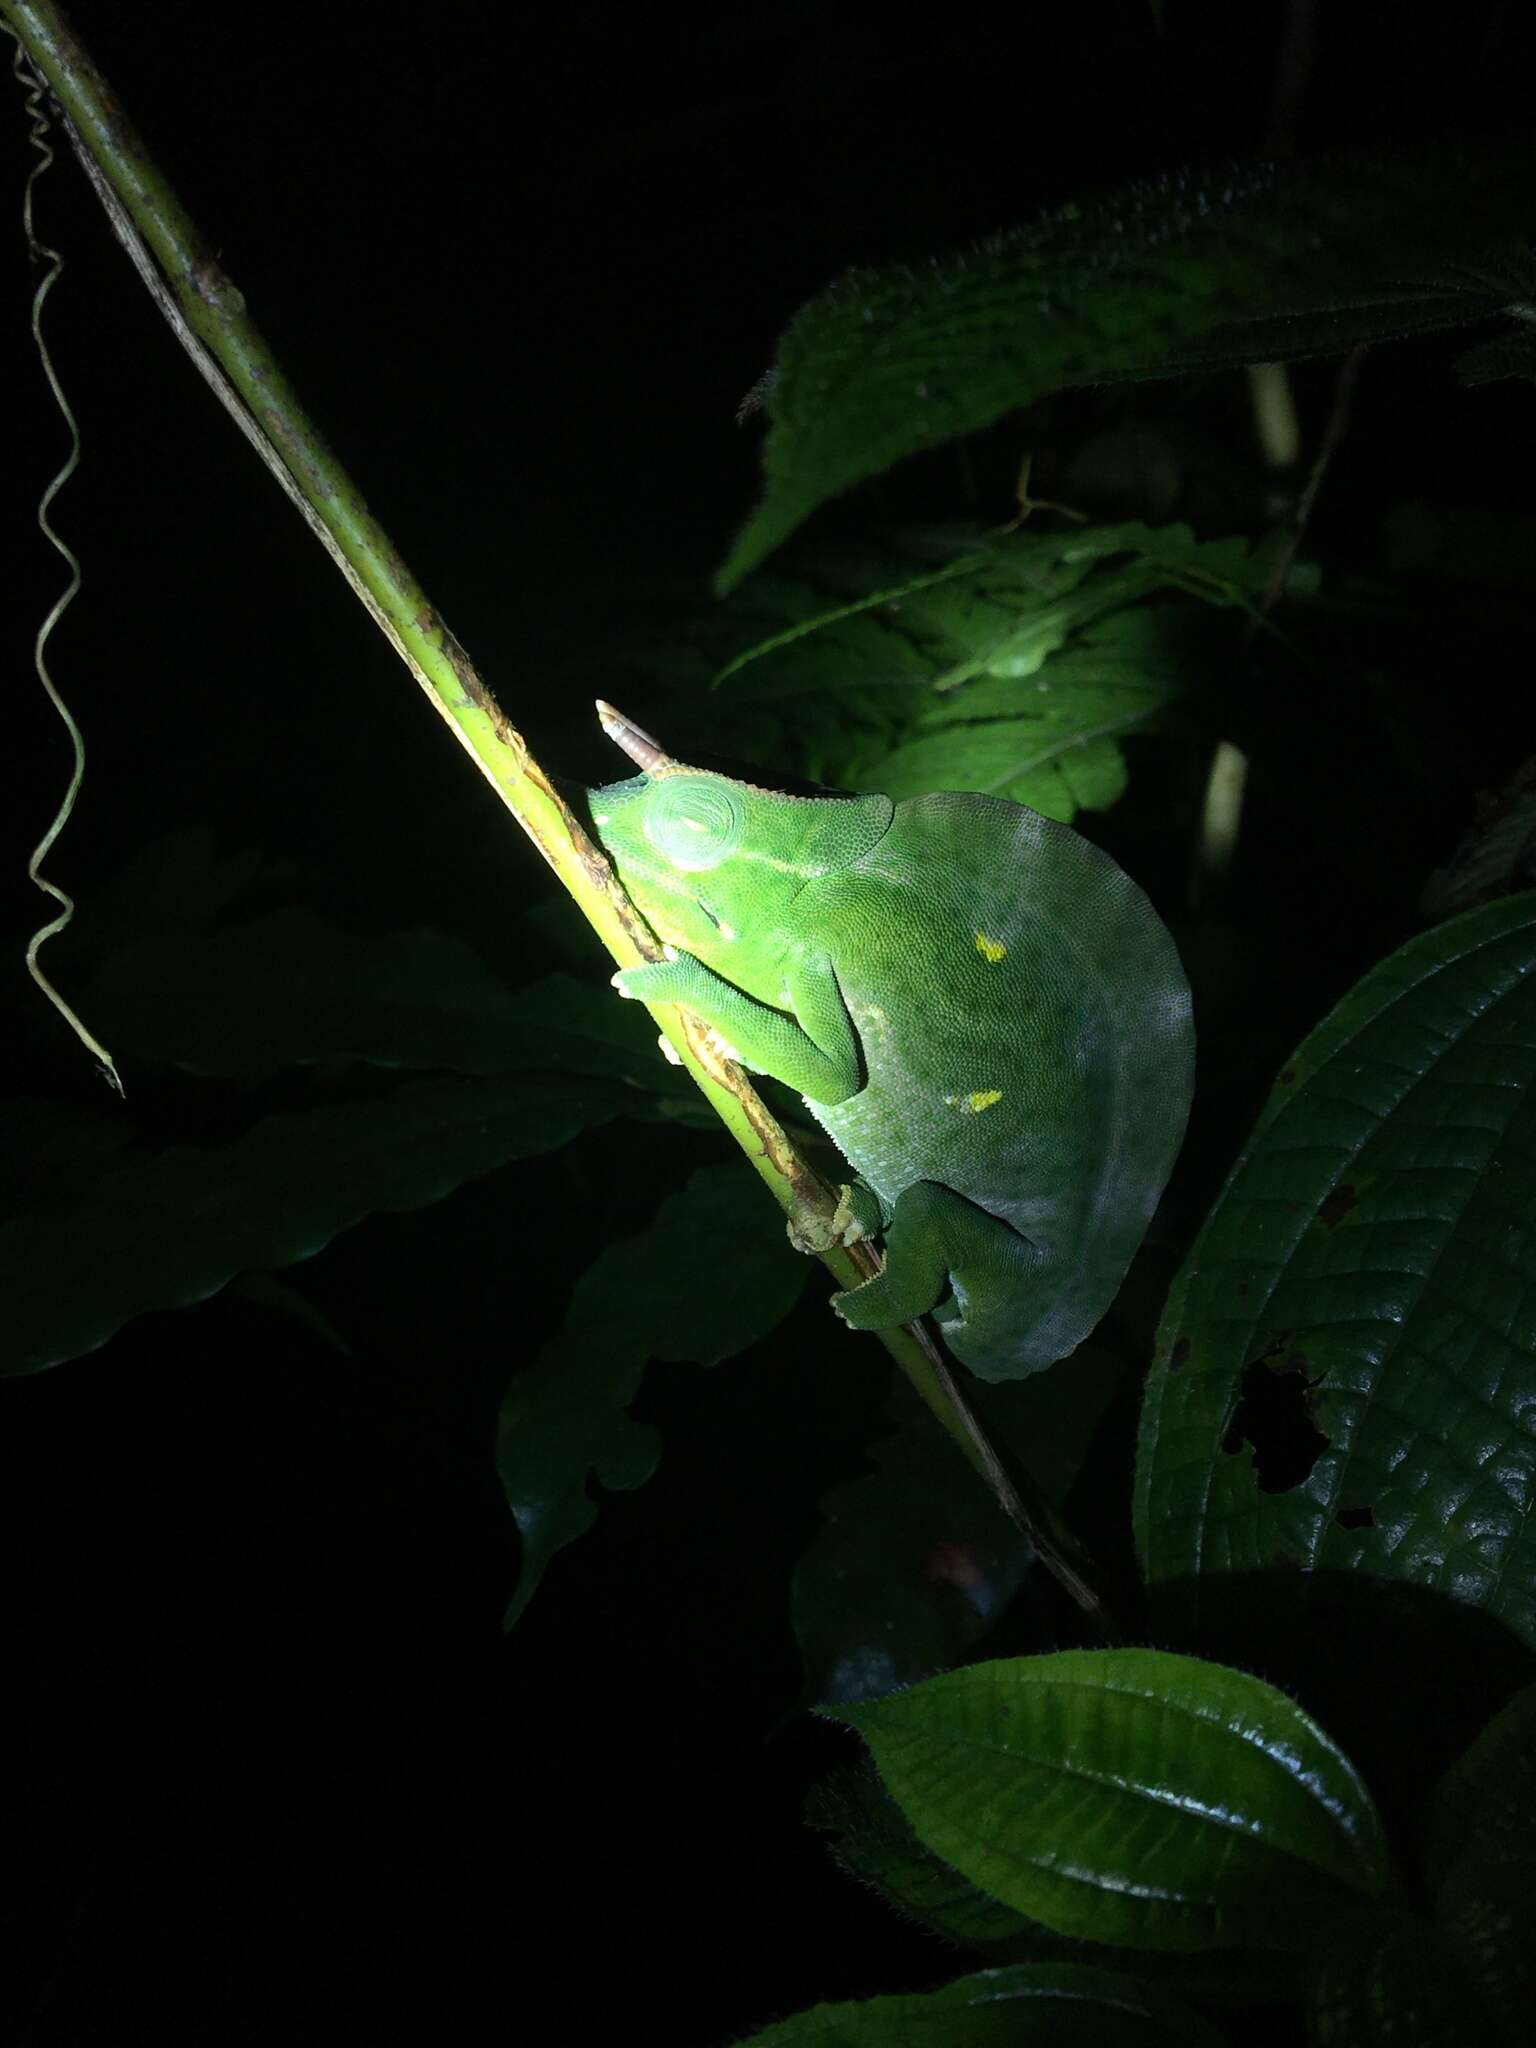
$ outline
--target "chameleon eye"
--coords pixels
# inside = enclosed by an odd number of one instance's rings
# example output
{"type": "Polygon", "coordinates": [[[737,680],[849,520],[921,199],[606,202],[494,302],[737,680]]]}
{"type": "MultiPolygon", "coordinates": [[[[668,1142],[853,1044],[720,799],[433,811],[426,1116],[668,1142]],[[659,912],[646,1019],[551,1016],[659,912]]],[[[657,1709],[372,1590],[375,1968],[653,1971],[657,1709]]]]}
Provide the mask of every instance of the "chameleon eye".
{"type": "Polygon", "coordinates": [[[741,839],[745,815],[738,795],[727,785],[700,777],[672,776],[659,780],[648,795],[644,831],[652,846],[675,868],[696,873],[715,867],[733,851],[741,839]]]}

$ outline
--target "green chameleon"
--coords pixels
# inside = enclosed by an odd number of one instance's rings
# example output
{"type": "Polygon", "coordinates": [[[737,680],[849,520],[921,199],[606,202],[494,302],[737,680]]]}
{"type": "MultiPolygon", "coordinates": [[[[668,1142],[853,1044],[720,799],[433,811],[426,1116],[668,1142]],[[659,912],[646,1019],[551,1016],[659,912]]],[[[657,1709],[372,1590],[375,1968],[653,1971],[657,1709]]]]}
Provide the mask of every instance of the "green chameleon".
{"type": "Polygon", "coordinates": [[[668,958],[612,977],[625,997],[685,1005],[713,1028],[740,1062],[797,1090],[859,1176],[845,1198],[850,1237],[884,1232],[884,1270],[833,1303],[851,1326],[884,1329],[933,1312],[949,1348],[984,1380],[1018,1379],[1072,1352],[1105,1312],[1143,1235],[1182,1141],[1192,1087],[1193,1041],[1189,991],[1173,941],[1143,893],[1108,856],[1073,831],[1009,800],[945,791],[896,802],[882,795],[789,795],[684,765],[601,701],[603,727],[644,772],[589,793],[594,828],[630,897],[668,949],[668,958]]]}

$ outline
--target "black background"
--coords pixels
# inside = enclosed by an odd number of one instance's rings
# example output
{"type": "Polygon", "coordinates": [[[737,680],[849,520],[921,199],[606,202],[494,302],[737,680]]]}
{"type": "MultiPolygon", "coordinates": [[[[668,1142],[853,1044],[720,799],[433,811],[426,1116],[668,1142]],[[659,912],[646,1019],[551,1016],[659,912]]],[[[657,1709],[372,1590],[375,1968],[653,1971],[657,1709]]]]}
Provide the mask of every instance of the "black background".
{"type": "MultiPolygon", "coordinates": [[[[728,1374],[653,1373],[641,1409],[668,1430],[661,1475],[558,1560],[519,1630],[500,1636],[517,1551],[490,1464],[490,1427],[504,1375],[543,1335],[589,1245],[537,1244],[536,1177],[507,1174],[416,1216],[371,1221],[293,1277],[349,1337],[349,1358],[242,1295],[136,1323],[96,1355],[4,1392],[6,1858],[19,1912],[2,2020],[22,2042],[327,2039],[366,2020],[382,2038],[585,2038],[637,2026],[681,2043],[725,2041],[816,2000],[940,1983],[957,1961],[837,1876],[799,1821],[800,1790],[837,1742],[789,1716],[799,1683],[782,1590],[823,1486],[848,1469],[879,1372],[859,1365],[835,1388],[799,1360],[815,1311],[728,1374]],[[751,1472],[723,1469],[718,1443],[748,1426],[759,1449],[751,1472]]],[[[174,3],[133,11],[81,0],[74,21],[374,508],[508,710],[563,773],[610,772],[541,678],[569,649],[703,588],[755,493],[755,433],[732,418],[797,305],[849,264],[923,257],[1123,177],[1296,145],[1414,141],[1522,118],[1532,55],[1524,11],[1479,0],[1426,18],[1355,6],[1316,9],[1293,122],[1274,111],[1282,49],[1310,9],[1112,6],[905,13],[330,4],[296,13],[174,3]]],[[[83,425],[85,464],[55,514],[86,564],[86,590],[53,642],[53,668],[86,725],[91,761],[78,815],[51,864],[79,898],[86,946],[93,889],[157,834],[202,822],[288,866],[294,897],[362,930],[440,924],[515,973],[506,913],[545,887],[542,870],[173,346],[67,158],[38,193],[40,230],[68,259],[48,313],[52,350],[83,425]]],[[[23,866],[68,774],[65,747],[28,673],[30,639],[59,575],[28,522],[62,439],[25,346],[28,278],[18,219],[26,132],[16,90],[0,129],[0,333],[8,347],[4,545],[4,1026],[17,1090],[92,1101],[100,1083],[20,973],[35,910],[23,866]]],[[[1333,517],[1348,519],[1352,473],[1377,492],[1520,503],[1530,459],[1530,387],[1458,393],[1444,341],[1399,349],[1365,382],[1333,517]]],[[[578,1146],[595,1242],[643,1221],[646,1134],[578,1146]]],[[[165,1119],[180,1100],[130,1072],[129,1089],[165,1119]]],[[[71,938],[49,960],[68,988],[71,938]]]]}

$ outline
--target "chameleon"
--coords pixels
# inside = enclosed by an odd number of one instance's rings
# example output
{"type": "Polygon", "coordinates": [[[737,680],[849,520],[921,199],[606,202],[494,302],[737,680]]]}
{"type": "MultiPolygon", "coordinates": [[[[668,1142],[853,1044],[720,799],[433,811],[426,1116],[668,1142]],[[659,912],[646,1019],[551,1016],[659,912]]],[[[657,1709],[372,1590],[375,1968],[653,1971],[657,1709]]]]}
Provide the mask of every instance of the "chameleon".
{"type": "Polygon", "coordinates": [[[1109,856],[1075,831],[1007,798],[942,790],[897,801],[880,794],[790,794],[677,762],[639,728],[599,699],[601,725],[642,772],[587,792],[593,828],[631,899],[663,943],[665,958],[612,976],[622,997],[687,1006],[743,1065],[793,1088],[851,1165],[846,1237],[882,1236],[884,1269],[832,1301],[849,1326],[878,1330],[932,1315],[953,1354],[985,1381],[1018,1380],[1067,1356],[1103,1317],[1143,1236],[1181,1145],[1192,1090],[1194,1042],[1190,994],[1174,941],[1146,896],[1109,856]]]}

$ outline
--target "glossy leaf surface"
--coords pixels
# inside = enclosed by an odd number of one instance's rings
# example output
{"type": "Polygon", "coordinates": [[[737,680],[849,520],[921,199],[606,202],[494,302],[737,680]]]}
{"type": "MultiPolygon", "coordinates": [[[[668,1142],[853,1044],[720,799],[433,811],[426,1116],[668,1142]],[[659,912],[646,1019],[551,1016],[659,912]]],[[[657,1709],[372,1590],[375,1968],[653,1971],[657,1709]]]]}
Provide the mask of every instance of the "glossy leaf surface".
{"type": "Polygon", "coordinates": [[[1184,1951],[1244,1944],[1285,1948],[1303,1945],[1385,1885],[1387,1861],[1375,1808],[1349,1759],[1286,1695],[1247,1674],[1166,1651],[1070,1651],[968,1667],[888,1698],[837,1711],[865,1737],[886,1785],[922,1841],[985,1892],[1060,1933],[1125,1946],[1184,1951]]]}
{"type": "Polygon", "coordinates": [[[867,1760],[840,1768],[813,1787],[806,1803],[806,1823],[832,1837],[831,1850],[839,1864],[861,1883],[873,1887],[903,1916],[918,1921],[945,1940],[973,1950],[995,1963],[1073,1962],[1124,1971],[1205,2003],[1250,2005],[1256,2001],[1287,2003],[1296,1991],[1293,1957],[1252,1947],[1168,1955],[1092,1942],[1057,1933],[985,1893],[922,1842],[867,1760]]]}
{"type": "Polygon", "coordinates": [[[1536,1401],[1536,900],[1528,894],[1477,909],[1418,937],[1373,971],[1315,1030],[1281,1074],[1251,1138],[1171,1291],[1141,1425],[1136,1510],[1138,1544],[1153,1582],[1182,1581],[1192,1619],[1199,1613],[1199,1578],[1283,1566],[1373,1572],[1485,1607],[1529,1642],[1536,1639],[1536,1447],[1528,1423],[1536,1401]]]}
{"type": "Polygon", "coordinates": [[[1132,1976],[1083,1965],[1055,1963],[1008,1966],[965,1977],[933,1993],[896,1995],[819,2006],[749,2036],[753,2048],[901,2048],[907,2043],[930,2044],[930,2048],[1102,2048],[1109,2042],[1129,2048],[1219,2048],[1223,2038],[1185,2006],[1132,1976]]]}

